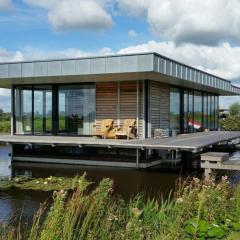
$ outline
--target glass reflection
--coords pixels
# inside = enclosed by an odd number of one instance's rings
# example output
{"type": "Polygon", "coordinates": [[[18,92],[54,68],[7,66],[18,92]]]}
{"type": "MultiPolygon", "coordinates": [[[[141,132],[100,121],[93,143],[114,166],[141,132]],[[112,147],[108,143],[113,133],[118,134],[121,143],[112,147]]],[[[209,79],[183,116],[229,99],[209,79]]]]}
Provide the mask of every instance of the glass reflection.
{"type": "Polygon", "coordinates": [[[170,129],[177,132],[180,132],[180,90],[176,88],[171,88],[170,93],[170,129]]]}
{"type": "Polygon", "coordinates": [[[32,87],[30,86],[23,86],[25,87],[20,87],[15,90],[15,121],[16,133],[19,134],[31,134],[32,132],[32,87]]]}
{"type": "Polygon", "coordinates": [[[52,91],[51,86],[35,86],[34,89],[34,133],[38,134],[47,133],[51,133],[52,129],[52,91]]]}
{"type": "Polygon", "coordinates": [[[203,112],[202,107],[202,93],[197,91],[195,91],[194,94],[194,119],[192,123],[193,127],[194,127],[194,131],[197,131],[201,129],[202,127],[202,116],[203,112]]]}
{"type": "Polygon", "coordinates": [[[95,88],[94,84],[88,84],[84,85],[68,85],[59,87],[59,91],[58,95],[59,103],[58,102],[59,110],[59,133],[71,135],[91,135],[92,131],[92,126],[95,120],[95,88]]]}

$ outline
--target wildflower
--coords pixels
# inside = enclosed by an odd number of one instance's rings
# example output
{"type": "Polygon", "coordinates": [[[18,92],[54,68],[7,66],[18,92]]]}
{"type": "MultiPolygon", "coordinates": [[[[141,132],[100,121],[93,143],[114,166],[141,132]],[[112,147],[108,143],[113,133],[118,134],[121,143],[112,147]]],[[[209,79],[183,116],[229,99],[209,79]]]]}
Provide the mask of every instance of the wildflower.
{"type": "Polygon", "coordinates": [[[219,227],[219,225],[217,224],[211,224],[215,227],[219,227]]]}
{"type": "Polygon", "coordinates": [[[52,181],[52,176],[51,176],[46,179],[50,181],[51,179],[52,181]]]}
{"type": "Polygon", "coordinates": [[[179,198],[175,201],[178,203],[182,203],[184,201],[183,198],[179,197],[181,198],[179,198]]]}
{"type": "Polygon", "coordinates": [[[227,181],[228,180],[228,176],[224,175],[226,176],[222,176],[222,181],[227,181]]]}
{"type": "Polygon", "coordinates": [[[44,185],[47,185],[48,184],[46,180],[44,183],[44,185]]]}
{"type": "Polygon", "coordinates": [[[39,184],[39,181],[36,181],[37,184],[39,184]]]}
{"type": "Polygon", "coordinates": [[[142,213],[142,211],[140,209],[136,208],[132,208],[132,213],[135,218],[139,218],[142,213]]]}
{"type": "Polygon", "coordinates": [[[194,183],[198,184],[200,181],[198,178],[194,177],[193,180],[194,183]]]}

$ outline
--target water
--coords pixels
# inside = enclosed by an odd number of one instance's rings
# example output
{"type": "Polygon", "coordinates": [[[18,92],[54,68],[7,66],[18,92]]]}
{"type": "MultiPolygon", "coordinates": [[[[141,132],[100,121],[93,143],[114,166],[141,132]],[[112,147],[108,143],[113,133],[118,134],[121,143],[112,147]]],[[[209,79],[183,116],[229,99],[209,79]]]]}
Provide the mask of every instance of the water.
{"type": "MultiPolygon", "coordinates": [[[[64,176],[73,176],[80,175],[86,172],[88,180],[98,183],[102,178],[107,177],[113,179],[115,192],[126,199],[140,192],[143,192],[151,196],[169,195],[170,190],[174,188],[176,180],[180,175],[179,171],[172,171],[171,173],[157,170],[145,171],[132,170],[107,168],[87,167],[50,164],[39,164],[15,163],[10,167],[11,163],[8,155],[9,149],[7,146],[0,146],[0,178],[21,175],[25,175],[33,177],[64,176]]],[[[15,190],[0,191],[0,224],[9,221],[10,217],[14,219],[20,215],[25,221],[31,221],[34,212],[40,205],[40,203],[47,201],[51,201],[51,193],[46,193],[38,191],[19,190],[13,189],[15,190]]]]}
{"type": "MultiPolygon", "coordinates": [[[[64,176],[73,176],[80,175],[86,172],[88,180],[95,182],[99,182],[102,178],[107,177],[114,180],[114,188],[116,193],[119,194],[126,199],[140,192],[156,197],[160,196],[168,196],[169,192],[174,189],[176,181],[181,174],[179,170],[165,171],[157,169],[147,171],[119,169],[94,167],[87,167],[51,164],[39,164],[15,163],[10,167],[11,163],[8,155],[9,149],[7,146],[0,146],[0,178],[21,175],[25,175],[33,177],[64,176]]],[[[8,222],[10,218],[14,219],[20,216],[24,220],[30,223],[35,210],[41,205],[39,204],[47,201],[51,204],[51,193],[36,191],[22,190],[12,189],[14,190],[0,191],[0,224],[8,222]]],[[[231,181],[235,183],[240,182],[240,176],[239,172],[231,172],[226,173],[231,177],[231,181]]],[[[240,159],[240,151],[232,155],[233,158],[240,159]]],[[[183,175],[184,178],[187,175],[183,175]]]]}

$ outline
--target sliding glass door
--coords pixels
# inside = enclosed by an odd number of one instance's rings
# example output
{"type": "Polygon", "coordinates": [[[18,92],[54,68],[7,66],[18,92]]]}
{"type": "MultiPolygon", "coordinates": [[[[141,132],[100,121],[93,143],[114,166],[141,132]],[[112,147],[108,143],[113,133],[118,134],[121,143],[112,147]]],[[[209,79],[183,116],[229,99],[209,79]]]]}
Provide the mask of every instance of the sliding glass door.
{"type": "Polygon", "coordinates": [[[88,84],[62,85],[54,85],[56,86],[46,85],[16,86],[15,89],[15,107],[14,105],[15,112],[14,116],[15,122],[15,134],[27,134],[42,135],[53,134],[76,135],[91,135],[93,124],[95,121],[95,84],[90,83],[88,84]]]}
{"type": "Polygon", "coordinates": [[[23,86],[25,87],[20,87],[15,90],[15,125],[16,133],[21,134],[31,134],[32,132],[32,87],[30,86],[23,86]]]}
{"type": "Polygon", "coordinates": [[[59,111],[58,115],[59,121],[59,133],[67,135],[92,135],[92,130],[93,124],[95,120],[95,84],[85,84],[83,85],[69,85],[59,86],[58,95],[58,107],[59,111]]]}
{"type": "Polygon", "coordinates": [[[34,86],[34,133],[37,134],[50,134],[52,131],[52,90],[51,86],[44,86],[38,85],[40,86],[34,86]]]}

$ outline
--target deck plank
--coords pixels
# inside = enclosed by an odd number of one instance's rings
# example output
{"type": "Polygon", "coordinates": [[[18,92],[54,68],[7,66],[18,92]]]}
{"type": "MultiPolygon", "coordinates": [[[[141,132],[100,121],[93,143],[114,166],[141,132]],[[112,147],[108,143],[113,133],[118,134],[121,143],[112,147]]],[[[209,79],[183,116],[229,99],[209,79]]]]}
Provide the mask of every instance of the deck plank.
{"type": "Polygon", "coordinates": [[[21,144],[39,144],[74,145],[78,145],[99,146],[105,147],[109,146],[119,148],[136,148],[159,149],[175,149],[193,152],[198,150],[221,142],[228,141],[233,139],[240,138],[240,131],[210,131],[212,132],[207,132],[187,134],[177,135],[179,136],[160,139],[156,139],[150,138],[146,139],[126,140],[104,139],[96,139],[88,137],[79,137],[57,136],[29,136],[25,135],[20,136],[5,135],[0,135],[0,143],[21,144]]]}

